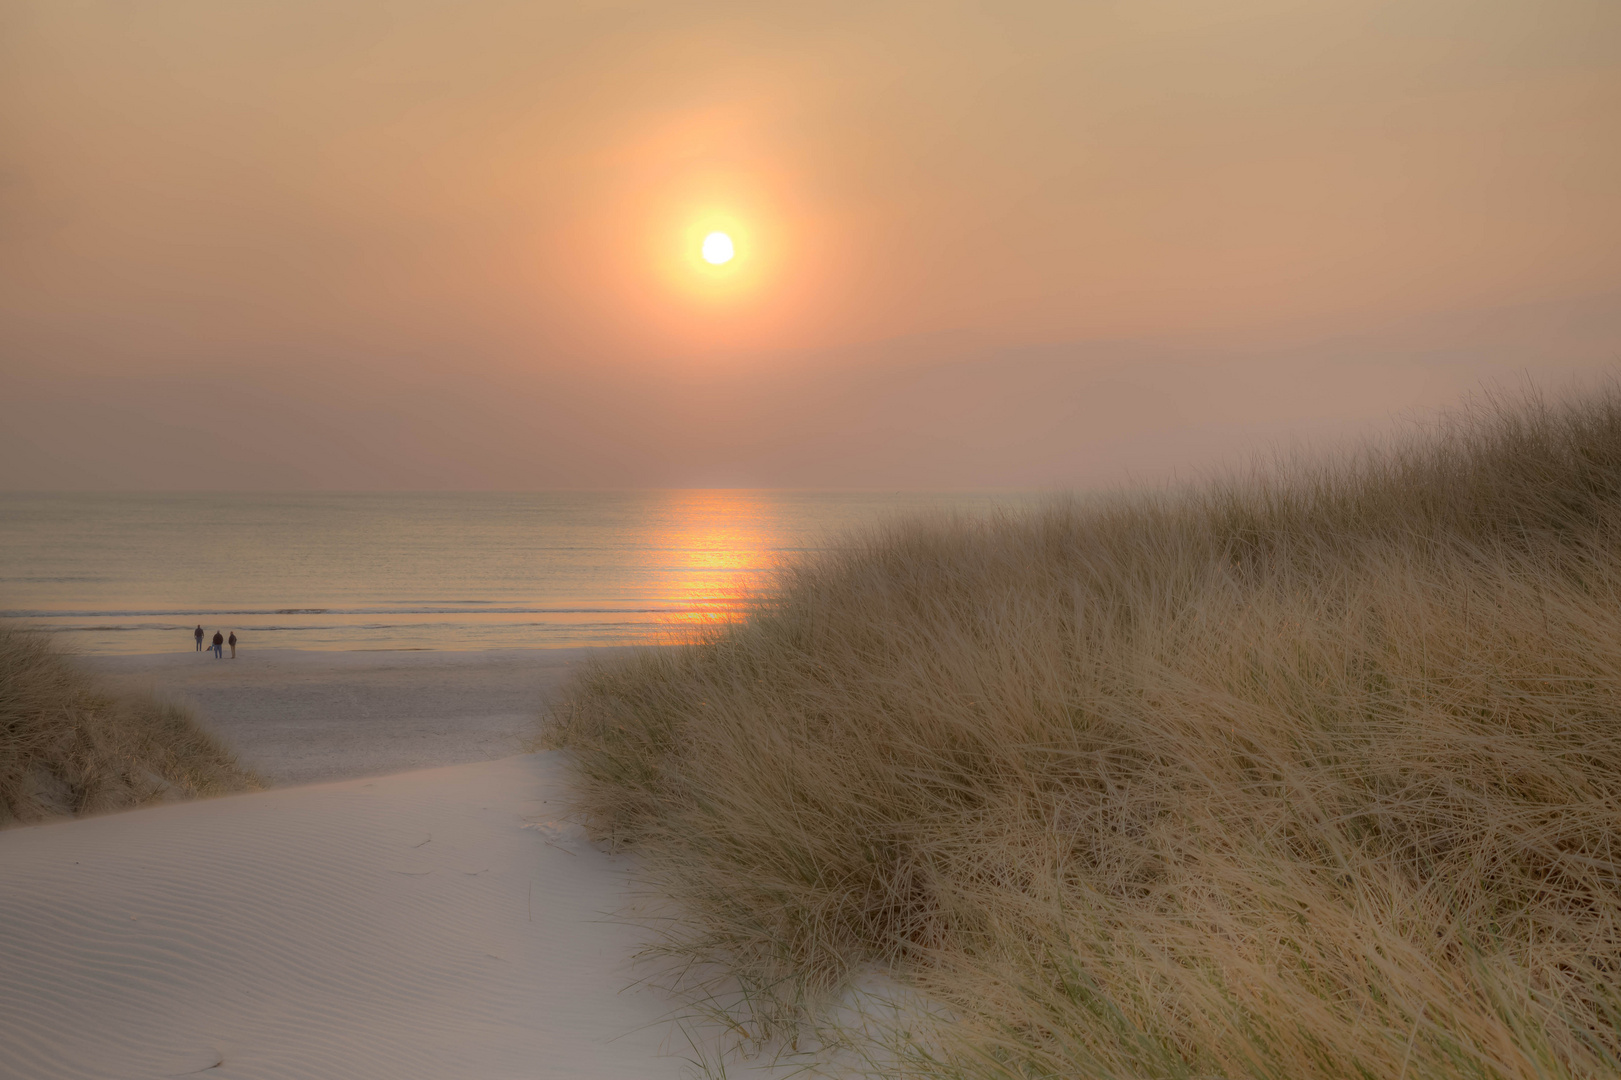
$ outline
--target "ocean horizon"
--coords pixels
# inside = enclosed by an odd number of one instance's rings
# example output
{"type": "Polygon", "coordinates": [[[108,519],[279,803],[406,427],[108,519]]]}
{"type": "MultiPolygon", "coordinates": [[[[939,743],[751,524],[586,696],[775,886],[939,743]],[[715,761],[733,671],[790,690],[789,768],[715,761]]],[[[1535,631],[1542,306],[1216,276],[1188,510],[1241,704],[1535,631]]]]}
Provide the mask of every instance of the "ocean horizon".
{"type": "Polygon", "coordinates": [[[237,634],[242,649],[487,649],[659,643],[697,621],[725,617],[785,559],[833,546],[864,529],[919,515],[982,514],[1029,504],[1040,496],[1023,492],[869,492],[691,489],[634,491],[495,493],[0,493],[0,618],[57,636],[69,650],[87,654],[161,653],[193,649],[193,628],[237,634]]]}

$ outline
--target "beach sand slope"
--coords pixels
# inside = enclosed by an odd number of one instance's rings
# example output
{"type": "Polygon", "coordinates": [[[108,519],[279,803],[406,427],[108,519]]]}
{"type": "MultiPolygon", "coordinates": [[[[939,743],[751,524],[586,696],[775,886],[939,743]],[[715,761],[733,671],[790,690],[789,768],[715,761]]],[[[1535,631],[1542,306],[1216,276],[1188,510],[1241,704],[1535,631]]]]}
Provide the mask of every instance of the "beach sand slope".
{"type": "Polygon", "coordinates": [[[626,902],[625,862],[592,848],[561,817],[564,775],[556,754],[535,754],[0,831],[0,1076],[39,1080],[100,1077],[337,1078],[675,1077],[691,1073],[668,1017],[673,1003],[653,990],[627,991],[639,931],[606,917],[626,902]]]}

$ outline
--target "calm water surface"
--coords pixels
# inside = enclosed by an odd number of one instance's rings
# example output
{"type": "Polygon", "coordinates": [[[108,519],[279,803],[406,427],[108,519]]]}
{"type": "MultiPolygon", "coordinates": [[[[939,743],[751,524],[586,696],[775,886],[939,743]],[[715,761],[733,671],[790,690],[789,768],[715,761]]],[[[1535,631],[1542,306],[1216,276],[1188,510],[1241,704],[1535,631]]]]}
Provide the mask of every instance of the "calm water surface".
{"type": "Polygon", "coordinates": [[[61,634],[73,650],[90,653],[149,653],[192,648],[191,627],[237,632],[243,647],[326,649],[462,649],[638,643],[666,639],[671,626],[732,611],[741,592],[783,558],[837,544],[842,534],[896,518],[940,512],[978,514],[1031,501],[1014,494],[885,494],[707,490],[602,493],[195,495],[0,494],[0,616],[61,634]]]}

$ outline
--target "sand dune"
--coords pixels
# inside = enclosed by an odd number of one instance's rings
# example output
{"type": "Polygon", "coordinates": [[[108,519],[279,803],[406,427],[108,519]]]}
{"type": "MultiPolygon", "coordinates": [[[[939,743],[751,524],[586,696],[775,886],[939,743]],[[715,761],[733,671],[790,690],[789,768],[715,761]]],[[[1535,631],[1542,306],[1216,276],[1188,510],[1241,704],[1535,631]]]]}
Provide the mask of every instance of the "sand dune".
{"type": "Polygon", "coordinates": [[[556,755],[541,754],[158,808],[0,832],[0,1076],[31,1080],[104,1077],[336,1078],[675,1077],[692,1073],[667,1022],[673,1003],[653,990],[627,991],[638,932],[603,916],[625,902],[625,864],[590,847],[559,816],[563,776],[556,755]]]}

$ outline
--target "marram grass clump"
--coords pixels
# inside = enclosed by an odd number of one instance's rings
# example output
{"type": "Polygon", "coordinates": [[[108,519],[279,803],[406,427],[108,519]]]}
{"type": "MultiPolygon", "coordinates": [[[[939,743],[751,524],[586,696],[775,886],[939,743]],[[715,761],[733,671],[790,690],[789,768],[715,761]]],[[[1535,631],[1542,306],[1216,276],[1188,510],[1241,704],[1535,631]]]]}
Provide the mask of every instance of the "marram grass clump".
{"type": "Polygon", "coordinates": [[[790,567],[742,620],[684,646],[590,668],[552,717],[547,737],[577,761],[582,812],[604,838],[639,851],[649,882],[678,901],[682,916],[665,947],[702,970],[721,964],[747,988],[755,1035],[780,1033],[863,967],[885,967],[942,1005],[951,1016],[905,1047],[906,1075],[956,1077],[1556,1078],[1621,1073],[1621,393],[1571,404],[1484,409],[1407,445],[1177,493],[1054,506],[1029,515],[898,527],[790,567]]]}
{"type": "Polygon", "coordinates": [[[141,695],[107,693],[42,636],[0,626],[0,827],[58,816],[127,808],[169,798],[190,798],[256,788],[261,783],[181,707],[141,695]]]}

